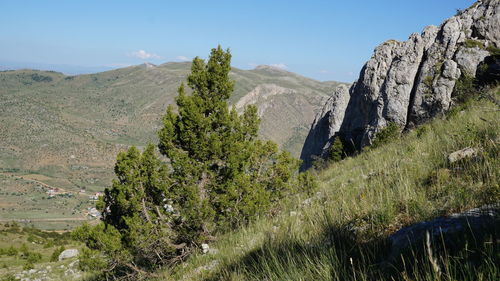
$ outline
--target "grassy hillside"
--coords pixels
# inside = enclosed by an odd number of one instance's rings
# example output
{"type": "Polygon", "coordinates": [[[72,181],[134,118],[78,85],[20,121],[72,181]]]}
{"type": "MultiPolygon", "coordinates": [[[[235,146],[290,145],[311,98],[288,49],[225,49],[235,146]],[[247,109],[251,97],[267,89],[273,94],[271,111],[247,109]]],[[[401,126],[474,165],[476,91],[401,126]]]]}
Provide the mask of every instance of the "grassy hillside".
{"type": "Polygon", "coordinates": [[[77,249],[81,248],[81,244],[71,239],[69,232],[64,233],[46,232],[30,227],[21,227],[17,224],[7,223],[0,225],[0,280],[15,280],[16,275],[21,279],[26,278],[30,279],[49,280],[70,280],[76,277],[90,276],[89,274],[78,271],[77,257],[59,261],[57,256],[65,249],[77,249]]]}
{"type": "MultiPolygon", "coordinates": [[[[391,276],[386,275],[388,271],[381,262],[387,254],[388,246],[384,239],[402,227],[418,222],[488,204],[500,203],[500,162],[499,158],[500,138],[500,112],[495,104],[483,100],[471,102],[453,110],[445,117],[438,119],[375,149],[369,149],[356,157],[346,159],[331,165],[318,173],[320,187],[315,194],[304,194],[283,203],[280,215],[259,220],[251,226],[223,236],[210,245],[211,252],[193,256],[183,265],[160,273],[162,280],[390,280],[391,276]],[[449,153],[471,146],[479,150],[477,156],[451,164],[447,160],[449,153]]],[[[392,277],[403,280],[497,280],[500,275],[498,264],[500,259],[497,238],[480,244],[478,249],[470,248],[453,254],[437,257],[442,274],[438,277],[434,272],[428,258],[411,260],[403,266],[409,271],[400,270],[392,277]],[[411,268],[423,269],[411,275],[411,268]]],[[[500,97],[498,88],[495,96],[500,97]]]]}
{"type": "MultiPolygon", "coordinates": [[[[87,208],[93,204],[88,197],[110,185],[116,154],[130,145],[144,146],[149,142],[156,142],[156,133],[166,106],[173,103],[177,88],[186,77],[190,67],[190,63],[168,63],[158,66],[147,64],[94,74],[73,76],[68,76],[55,72],[24,70],[0,72],[0,194],[0,216],[1,220],[30,219],[37,226],[44,226],[69,228],[87,218],[87,208]],[[57,197],[49,198],[48,190],[57,188],[57,197]],[[46,219],[59,219],[49,223],[46,219]]],[[[273,140],[297,156],[315,114],[336,84],[329,82],[323,83],[281,70],[267,67],[260,67],[250,71],[233,69],[231,76],[236,81],[235,92],[230,101],[240,109],[249,104],[257,104],[262,120],[260,137],[273,140]]]]}

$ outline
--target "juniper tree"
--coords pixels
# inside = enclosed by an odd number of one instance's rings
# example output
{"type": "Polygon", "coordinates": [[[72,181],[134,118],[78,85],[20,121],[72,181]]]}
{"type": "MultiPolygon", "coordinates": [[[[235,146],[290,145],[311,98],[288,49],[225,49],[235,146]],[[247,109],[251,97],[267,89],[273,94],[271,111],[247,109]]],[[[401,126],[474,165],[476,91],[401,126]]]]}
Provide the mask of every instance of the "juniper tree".
{"type": "Polygon", "coordinates": [[[83,252],[82,267],[89,269],[99,264],[104,269],[111,267],[113,272],[141,271],[141,269],[152,269],[165,264],[177,256],[182,245],[176,244],[176,235],[169,225],[172,215],[163,208],[166,203],[161,200],[168,191],[169,182],[167,168],[156,156],[154,145],[148,145],[142,154],[137,148],[132,147],[126,152],[118,153],[115,169],[116,179],[113,180],[112,187],[106,189],[103,197],[96,205],[102,213],[102,224],[92,227],[85,225],[74,232],[75,237],[85,242],[90,251],[83,252]],[[105,253],[104,261],[102,255],[98,252],[105,253]]]}
{"type": "Polygon", "coordinates": [[[337,162],[345,158],[345,155],[344,146],[340,137],[341,136],[336,136],[333,142],[328,150],[328,157],[327,159],[332,162],[337,162]]]}
{"type": "Polygon", "coordinates": [[[170,106],[163,120],[164,127],[159,131],[159,151],[171,161],[173,188],[172,199],[183,215],[179,224],[188,241],[207,239],[216,230],[222,230],[246,223],[254,217],[262,214],[273,200],[278,198],[291,187],[291,179],[298,163],[286,152],[279,152],[275,143],[257,140],[259,121],[256,106],[248,106],[240,116],[234,107],[230,109],[227,102],[233,90],[234,84],[229,78],[231,54],[220,47],[211,50],[210,58],[207,63],[198,57],[193,60],[190,74],[187,79],[187,84],[191,90],[191,95],[187,95],[184,84],[180,86],[176,102],[178,110],[176,114],[170,106]]]}

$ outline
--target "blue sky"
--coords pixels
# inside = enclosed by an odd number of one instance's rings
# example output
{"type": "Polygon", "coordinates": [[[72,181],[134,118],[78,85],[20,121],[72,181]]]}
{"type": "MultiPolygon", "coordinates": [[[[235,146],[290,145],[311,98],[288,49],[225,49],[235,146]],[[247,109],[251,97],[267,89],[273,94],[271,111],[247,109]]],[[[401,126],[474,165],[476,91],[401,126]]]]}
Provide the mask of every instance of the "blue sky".
{"type": "Polygon", "coordinates": [[[160,63],[190,59],[196,56],[206,57],[210,49],[220,44],[225,48],[230,48],[233,55],[233,66],[248,69],[260,64],[271,64],[319,80],[334,80],[351,82],[357,78],[359,71],[377,45],[388,39],[406,40],[412,32],[419,32],[428,24],[438,25],[445,19],[455,14],[457,8],[463,9],[475,2],[471,0],[363,0],[295,1],[291,0],[203,1],[97,1],[50,1],[0,0],[0,61],[59,64],[93,67],[99,66],[118,67],[145,62],[160,63]]]}

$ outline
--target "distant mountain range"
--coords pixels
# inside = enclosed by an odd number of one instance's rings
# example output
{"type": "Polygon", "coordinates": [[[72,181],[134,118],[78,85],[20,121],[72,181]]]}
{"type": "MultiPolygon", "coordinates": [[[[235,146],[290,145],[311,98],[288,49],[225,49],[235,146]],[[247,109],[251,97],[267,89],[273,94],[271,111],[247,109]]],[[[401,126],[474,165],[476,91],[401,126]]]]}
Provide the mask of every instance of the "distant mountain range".
{"type": "MultiPolygon", "coordinates": [[[[5,176],[15,176],[19,180],[3,182],[1,192],[29,192],[33,188],[45,184],[47,188],[55,187],[74,192],[84,189],[88,191],[100,191],[111,182],[116,154],[131,145],[143,146],[150,142],[156,143],[156,132],[160,127],[161,118],[168,104],[173,104],[177,88],[186,78],[190,69],[190,63],[168,63],[157,66],[148,63],[140,65],[92,74],[69,76],[53,71],[25,70],[0,71],[0,171],[5,176]]],[[[334,82],[321,82],[269,66],[260,66],[253,70],[232,69],[231,76],[235,81],[235,90],[229,102],[240,111],[247,105],[255,104],[262,119],[260,130],[260,137],[274,141],[297,157],[316,113],[340,83],[334,82]]],[[[14,213],[28,204],[33,211],[26,212],[23,218],[37,216],[36,205],[41,199],[33,201],[15,204],[0,202],[0,207],[7,206],[2,212],[14,213]]],[[[82,208],[77,199],[69,209],[82,208]]],[[[0,201],[13,201],[4,195],[0,201]]],[[[25,201],[28,196],[21,196],[25,201]]]]}
{"type": "Polygon", "coordinates": [[[63,64],[50,64],[42,63],[24,62],[10,61],[0,60],[0,71],[5,70],[10,70],[31,69],[38,70],[55,71],[63,73],[67,75],[71,75],[88,74],[107,71],[112,70],[119,67],[107,66],[86,66],[63,64]]]}

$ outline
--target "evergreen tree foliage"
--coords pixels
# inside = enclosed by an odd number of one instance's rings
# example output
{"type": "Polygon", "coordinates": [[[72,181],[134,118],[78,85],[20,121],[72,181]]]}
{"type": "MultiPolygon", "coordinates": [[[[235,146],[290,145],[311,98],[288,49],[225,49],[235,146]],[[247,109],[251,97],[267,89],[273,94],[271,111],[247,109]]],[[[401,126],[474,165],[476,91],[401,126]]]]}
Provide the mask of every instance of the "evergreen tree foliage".
{"type": "Polygon", "coordinates": [[[177,101],[178,113],[174,113],[173,107],[169,107],[163,120],[164,126],[159,132],[159,151],[168,158],[172,169],[173,191],[172,197],[175,207],[180,209],[183,221],[178,223],[187,241],[199,241],[209,239],[214,231],[223,231],[246,223],[266,210],[272,202],[283,196],[291,187],[291,180],[298,163],[286,152],[279,152],[276,145],[271,142],[263,142],[256,139],[260,120],[255,106],[248,106],[242,115],[238,115],[234,107],[229,109],[227,101],[233,91],[234,83],[229,78],[231,54],[219,48],[213,49],[207,63],[198,57],[193,60],[191,72],[187,79],[192,95],[186,95],[184,84],[179,87],[177,101]]]}
{"type": "Polygon", "coordinates": [[[257,139],[259,120],[256,106],[248,106],[240,116],[234,107],[229,108],[227,101],[231,95],[235,83],[229,79],[231,54],[220,47],[213,49],[207,62],[197,57],[192,62],[191,73],[187,78],[188,94],[184,83],[178,88],[177,111],[170,105],[163,119],[163,127],[158,133],[159,139],[158,150],[165,158],[164,162],[156,155],[154,145],[148,145],[142,153],[135,147],[118,154],[115,169],[116,178],[97,205],[102,214],[102,222],[96,226],[85,225],[75,231],[74,236],[85,242],[88,248],[82,251],[81,268],[102,270],[123,276],[132,273],[138,275],[154,271],[157,267],[172,264],[186,256],[191,250],[212,239],[218,234],[246,224],[257,217],[266,214],[272,205],[289,193],[296,191],[298,184],[311,189],[316,185],[311,175],[296,176],[299,162],[287,152],[280,152],[276,144],[257,139]]]}
{"type": "Polygon", "coordinates": [[[340,137],[338,135],[334,140],[328,151],[329,152],[328,156],[328,160],[333,162],[337,162],[345,158],[346,154],[344,150],[344,146],[342,141],[340,137]]]}

